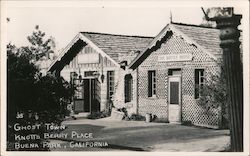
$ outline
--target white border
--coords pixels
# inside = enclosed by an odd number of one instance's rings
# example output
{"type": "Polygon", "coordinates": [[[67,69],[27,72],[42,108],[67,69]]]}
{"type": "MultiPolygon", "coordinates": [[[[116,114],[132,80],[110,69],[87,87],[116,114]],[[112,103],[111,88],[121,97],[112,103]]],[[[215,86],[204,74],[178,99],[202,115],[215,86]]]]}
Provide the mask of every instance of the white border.
{"type": "MultiPolygon", "coordinates": [[[[1,54],[1,151],[3,156],[8,155],[32,155],[40,154],[53,155],[57,154],[64,155],[68,155],[73,152],[5,152],[6,146],[5,147],[6,137],[6,30],[6,8],[11,6],[20,7],[103,7],[101,6],[110,7],[172,7],[199,7],[204,6],[208,7],[221,6],[227,7],[226,6],[242,7],[244,12],[242,21],[243,35],[243,44],[244,84],[244,148],[245,148],[243,153],[223,152],[224,153],[212,152],[207,153],[203,152],[180,152],[176,153],[170,152],[133,152],[130,154],[142,154],[146,156],[149,155],[200,155],[224,155],[228,156],[235,155],[249,155],[249,84],[249,42],[249,1],[245,0],[236,0],[232,1],[228,0],[218,1],[197,1],[199,0],[185,1],[178,0],[176,1],[163,1],[163,0],[156,2],[147,0],[147,1],[140,0],[132,1],[60,1],[58,0],[56,1],[1,1],[1,54]]],[[[112,155],[126,155],[129,153],[123,152],[105,152],[105,154],[112,155]]],[[[103,154],[103,152],[89,152],[84,154],[90,155],[97,154],[103,154]]],[[[82,155],[82,152],[74,152],[74,155],[82,155]]]]}

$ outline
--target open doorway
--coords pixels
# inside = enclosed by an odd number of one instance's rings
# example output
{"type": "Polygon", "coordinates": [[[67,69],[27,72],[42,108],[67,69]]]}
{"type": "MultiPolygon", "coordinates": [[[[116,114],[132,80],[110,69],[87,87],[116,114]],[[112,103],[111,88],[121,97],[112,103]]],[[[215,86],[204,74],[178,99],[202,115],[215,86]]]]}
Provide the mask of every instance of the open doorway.
{"type": "Polygon", "coordinates": [[[93,112],[100,111],[100,101],[98,97],[99,97],[99,88],[98,90],[99,84],[98,86],[99,82],[96,78],[84,78],[80,79],[76,79],[75,82],[75,87],[76,87],[75,91],[75,95],[73,100],[74,104],[74,111],[75,113],[88,112],[93,112]]]}

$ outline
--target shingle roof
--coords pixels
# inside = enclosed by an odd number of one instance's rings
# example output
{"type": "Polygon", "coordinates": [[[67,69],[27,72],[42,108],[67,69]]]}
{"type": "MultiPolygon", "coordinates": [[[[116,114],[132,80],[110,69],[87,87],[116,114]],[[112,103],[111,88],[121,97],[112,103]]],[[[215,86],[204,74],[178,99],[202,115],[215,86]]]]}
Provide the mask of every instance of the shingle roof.
{"type": "Polygon", "coordinates": [[[132,61],[128,68],[130,68],[134,69],[141,64],[146,57],[153,51],[154,51],[156,47],[161,47],[159,46],[164,40],[164,36],[171,35],[172,30],[173,31],[177,31],[179,32],[190,40],[197,46],[201,47],[205,52],[211,54],[209,55],[216,59],[222,57],[222,50],[219,45],[220,44],[219,33],[220,33],[219,29],[209,27],[194,25],[179,23],[170,23],[161,30],[161,31],[147,47],[147,49],[140,54],[136,59],[132,61]],[[158,46],[155,45],[159,44],[158,45],[158,46]]]}
{"type": "Polygon", "coordinates": [[[220,44],[219,33],[220,33],[219,29],[214,28],[210,28],[202,26],[193,25],[178,23],[172,23],[173,26],[180,31],[186,35],[191,39],[208,51],[210,53],[216,57],[221,57],[222,51],[222,50],[219,45],[220,44]]]}
{"type": "Polygon", "coordinates": [[[82,34],[90,40],[97,46],[107,54],[114,60],[117,62],[120,60],[118,60],[119,54],[128,54],[133,51],[143,51],[147,46],[153,39],[153,37],[137,36],[120,35],[110,34],[101,33],[89,32],[81,32],[82,34]]]}

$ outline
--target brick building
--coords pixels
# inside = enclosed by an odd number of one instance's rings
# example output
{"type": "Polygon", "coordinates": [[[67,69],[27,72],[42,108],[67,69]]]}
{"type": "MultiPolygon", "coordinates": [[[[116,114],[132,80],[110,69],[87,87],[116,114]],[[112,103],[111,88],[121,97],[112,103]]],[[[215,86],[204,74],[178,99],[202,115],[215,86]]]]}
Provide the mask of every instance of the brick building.
{"type": "Polygon", "coordinates": [[[221,125],[221,116],[220,109],[214,109],[206,110],[197,103],[200,95],[200,90],[204,84],[211,80],[213,75],[220,74],[221,66],[222,51],[219,46],[219,30],[212,28],[208,28],[200,26],[174,23],[170,23],[161,31],[147,47],[145,51],[140,54],[129,66],[130,69],[137,70],[138,76],[137,74],[138,84],[137,88],[138,100],[138,113],[142,115],[149,113],[170,122],[176,122],[181,123],[186,122],[190,122],[195,125],[217,128],[221,125]]]}
{"type": "Polygon", "coordinates": [[[120,108],[125,107],[129,114],[139,114],[144,116],[149,113],[166,122],[178,122],[176,123],[190,122],[195,125],[217,128],[221,125],[221,109],[216,109],[204,110],[198,103],[199,96],[201,87],[207,82],[211,80],[212,75],[220,74],[221,67],[220,64],[222,56],[222,51],[219,46],[219,30],[200,26],[175,23],[170,23],[160,31],[160,32],[155,38],[149,37],[118,35],[98,33],[83,32],[78,34],[51,65],[49,71],[62,76],[67,80],[73,82],[78,85],[78,89],[74,98],[74,112],[89,112],[103,110],[108,107],[109,100],[112,100],[115,107],[120,108]]]}

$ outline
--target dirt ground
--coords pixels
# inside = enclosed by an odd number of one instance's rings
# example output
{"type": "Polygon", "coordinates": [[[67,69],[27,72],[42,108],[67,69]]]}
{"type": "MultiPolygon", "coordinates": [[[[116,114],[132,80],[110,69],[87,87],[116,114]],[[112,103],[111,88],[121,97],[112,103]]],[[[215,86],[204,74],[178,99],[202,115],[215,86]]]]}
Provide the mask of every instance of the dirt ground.
{"type": "Polygon", "coordinates": [[[55,139],[51,140],[51,143],[55,142],[63,146],[60,148],[51,148],[52,151],[164,151],[168,152],[179,151],[183,152],[186,151],[194,152],[211,151],[217,152],[218,151],[224,151],[228,147],[230,139],[229,134],[229,130],[217,130],[197,127],[180,125],[181,124],[157,123],[147,123],[143,121],[119,121],[103,119],[96,120],[82,119],[77,119],[79,120],[74,120],[62,122],[68,127],[60,133],[67,134],[66,138],[59,139],[55,139]],[[80,137],[80,134],[85,134],[87,133],[92,133],[93,137],[91,138],[86,138],[80,137]],[[104,146],[94,146],[92,145],[97,142],[98,143],[108,143],[104,146]],[[79,134],[79,137],[74,137],[72,132],[79,134]],[[78,147],[79,144],[85,146],[78,147]]]}

